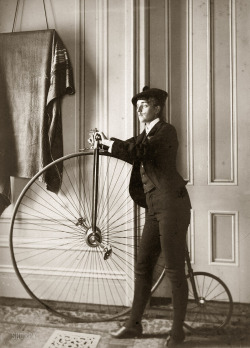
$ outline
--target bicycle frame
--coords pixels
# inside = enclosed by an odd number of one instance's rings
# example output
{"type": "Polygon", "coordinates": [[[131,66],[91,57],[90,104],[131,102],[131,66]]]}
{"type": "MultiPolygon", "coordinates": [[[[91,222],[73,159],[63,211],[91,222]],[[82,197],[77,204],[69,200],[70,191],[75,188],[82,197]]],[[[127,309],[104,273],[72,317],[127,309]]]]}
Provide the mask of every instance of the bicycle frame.
{"type": "MultiPolygon", "coordinates": [[[[67,155],[49,164],[36,174],[25,187],[17,201],[12,217],[10,231],[10,243],[11,255],[15,272],[29,295],[51,312],[74,321],[83,322],[92,322],[113,320],[130,312],[132,300],[131,294],[134,288],[134,263],[136,259],[138,221],[134,221],[136,208],[131,199],[127,205],[128,196],[124,194],[130,173],[125,163],[118,160],[102,149],[99,132],[95,130],[90,133],[91,146],[76,153],[67,155]],[[58,165],[63,167],[62,185],[58,194],[45,189],[42,179],[52,171],[57,169],[58,165]],[[75,302],[78,316],[70,310],[75,302]],[[121,191],[120,187],[125,188],[117,198],[117,192],[121,191]]],[[[232,297],[228,288],[220,278],[207,272],[194,272],[191,265],[188,248],[186,244],[185,256],[187,264],[187,272],[186,277],[189,284],[189,297],[185,327],[194,331],[210,328],[220,329],[229,323],[233,308],[232,297]]],[[[151,290],[152,295],[167,273],[161,261],[156,267],[151,290]]]]}
{"type": "Polygon", "coordinates": [[[97,129],[95,129],[90,132],[90,137],[88,140],[88,142],[93,145],[91,146],[94,150],[93,172],[92,191],[92,196],[91,227],[91,239],[92,243],[98,245],[103,249],[104,255],[104,260],[106,260],[110,257],[112,253],[112,249],[111,245],[102,243],[102,238],[99,230],[96,225],[97,219],[98,196],[99,180],[99,170],[100,142],[101,138],[99,134],[97,129]]]}
{"type": "Polygon", "coordinates": [[[97,212],[98,196],[98,191],[99,171],[99,140],[96,140],[95,143],[94,153],[93,172],[93,183],[92,202],[92,219],[91,224],[92,222],[92,228],[93,234],[95,237],[96,229],[97,212]]]}
{"type": "Polygon", "coordinates": [[[188,273],[190,276],[190,280],[192,287],[193,292],[195,300],[196,301],[198,301],[198,295],[194,278],[194,272],[192,268],[191,263],[190,256],[187,244],[186,242],[185,253],[185,257],[187,265],[188,273]]]}

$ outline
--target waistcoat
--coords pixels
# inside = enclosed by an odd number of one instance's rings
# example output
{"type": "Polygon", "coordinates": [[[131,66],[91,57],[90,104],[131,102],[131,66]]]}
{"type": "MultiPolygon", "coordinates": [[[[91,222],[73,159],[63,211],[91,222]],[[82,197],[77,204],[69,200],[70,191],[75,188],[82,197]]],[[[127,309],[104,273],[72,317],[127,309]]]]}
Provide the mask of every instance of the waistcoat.
{"type": "Polygon", "coordinates": [[[155,188],[155,186],[150,179],[146,173],[142,162],[141,161],[140,167],[141,181],[142,179],[144,193],[146,193],[150,191],[154,188],[155,188]]]}

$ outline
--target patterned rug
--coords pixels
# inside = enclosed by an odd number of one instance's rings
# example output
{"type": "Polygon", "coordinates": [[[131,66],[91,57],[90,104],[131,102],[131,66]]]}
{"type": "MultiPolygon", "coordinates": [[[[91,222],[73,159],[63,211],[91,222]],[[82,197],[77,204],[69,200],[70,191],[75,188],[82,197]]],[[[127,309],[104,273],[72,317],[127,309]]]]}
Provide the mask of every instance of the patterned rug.
{"type": "Polygon", "coordinates": [[[55,330],[43,348],[92,348],[96,348],[98,343],[100,339],[99,335],[88,334],[84,333],[73,332],[67,331],[55,330]]]}

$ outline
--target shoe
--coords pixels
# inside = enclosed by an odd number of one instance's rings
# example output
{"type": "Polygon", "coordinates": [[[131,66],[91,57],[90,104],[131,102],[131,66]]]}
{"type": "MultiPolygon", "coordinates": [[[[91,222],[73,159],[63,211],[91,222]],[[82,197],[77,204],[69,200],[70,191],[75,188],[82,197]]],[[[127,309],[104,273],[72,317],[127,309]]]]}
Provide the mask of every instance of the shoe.
{"type": "Polygon", "coordinates": [[[142,336],[142,328],[141,324],[137,326],[139,327],[133,328],[127,328],[124,326],[122,326],[119,330],[111,332],[110,333],[111,336],[118,339],[133,338],[138,338],[142,336]]]}
{"type": "Polygon", "coordinates": [[[185,338],[185,333],[182,337],[178,337],[176,340],[171,334],[172,333],[169,333],[164,346],[169,348],[174,347],[179,348],[177,347],[181,347],[183,342],[184,342],[185,338]]]}

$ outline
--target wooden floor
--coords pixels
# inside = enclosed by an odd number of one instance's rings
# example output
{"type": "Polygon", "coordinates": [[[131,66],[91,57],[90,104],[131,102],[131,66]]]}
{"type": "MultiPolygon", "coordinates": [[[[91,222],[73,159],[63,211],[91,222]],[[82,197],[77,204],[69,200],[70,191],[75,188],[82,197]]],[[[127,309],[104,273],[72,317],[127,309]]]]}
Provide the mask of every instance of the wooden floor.
{"type": "MultiPolygon", "coordinates": [[[[163,311],[154,312],[150,315],[146,316],[143,321],[143,337],[139,339],[127,339],[119,340],[111,338],[109,334],[110,331],[118,328],[123,323],[118,321],[95,323],[69,323],[64,319],[53,315],[46,310],[38,307],[31,301],[26,301],[0,298],[0,348],[7,348],[13,347],[24,348],[43,348],[46,343],[54,332],[58,330],[68,331],[73,333],[83,333],[101,336],[97,348],[146,348],[148,347],[153,348],[164,347],[166,335],[171,326],[171,321],[164,318],[163,311]]],[[[230,324],[224,331],[219,334],[214,333],[201,336],[196,335],[186,332],[186,340],[181,347],[198,348],[208,347],[213,348],[227,347],[237,348],[246,347],[250,348],[250,309],[249,305],[241,305],[237,307],[230,324]]]]}

